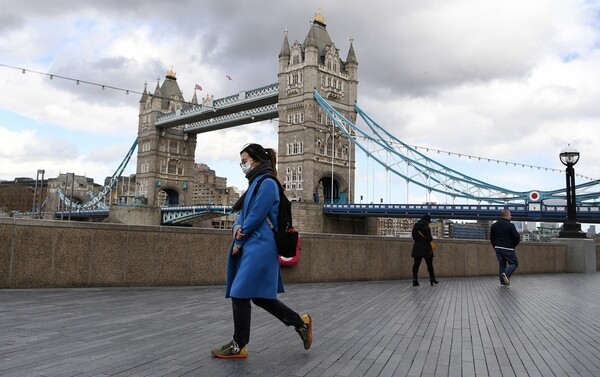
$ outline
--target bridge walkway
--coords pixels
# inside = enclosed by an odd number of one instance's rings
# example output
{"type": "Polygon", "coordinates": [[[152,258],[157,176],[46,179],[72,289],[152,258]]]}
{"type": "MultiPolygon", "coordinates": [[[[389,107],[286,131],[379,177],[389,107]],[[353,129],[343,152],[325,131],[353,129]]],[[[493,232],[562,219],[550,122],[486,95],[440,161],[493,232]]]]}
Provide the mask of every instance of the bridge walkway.
{"type": "Polygon", "coordinates": [[[516,273],[510,287],[501,287],[495,277],[440,279],[440,285],[431,286],[422,281],[420,287],[412,287],[410,281],[344,282],[315,284],[290,284],[280,298],[294,309],[311,314],[314,320],[314,341],[311,350],[305,351],[297,334],[260,309],[254,306],[248,359],[224,360],[212,358],[209,350],[228,341],[232,333],[230,301],[223,298],[223,286],[179,287],[0,290],[0,376],[386,376],[600,376],[600,273],[584,274],[523,275],[516,273]]]}

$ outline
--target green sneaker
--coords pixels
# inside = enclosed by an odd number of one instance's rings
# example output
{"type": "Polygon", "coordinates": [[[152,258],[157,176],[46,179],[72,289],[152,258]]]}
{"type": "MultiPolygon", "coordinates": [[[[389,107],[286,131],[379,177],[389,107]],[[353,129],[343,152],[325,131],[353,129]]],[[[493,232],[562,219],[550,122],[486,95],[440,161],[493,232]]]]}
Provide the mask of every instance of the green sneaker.
{"type": "Polygon", "coordinates": [[[302,327],[296,327],[295,330],[300,336],[304,344],[304,347],[307,351],[311,347],[313,335],[312,334],[312,320],[309,314],[304,314],[300,316],[305,325],[302,327]]]}
{"type": "Polygon", "coordinates": [[[228,343],[220,348],[214,349],[211,351],[212,355],[218,358],[247,358],[247,345],[240,349],[236,342],[232,340],[232,341],[228,343]]]}

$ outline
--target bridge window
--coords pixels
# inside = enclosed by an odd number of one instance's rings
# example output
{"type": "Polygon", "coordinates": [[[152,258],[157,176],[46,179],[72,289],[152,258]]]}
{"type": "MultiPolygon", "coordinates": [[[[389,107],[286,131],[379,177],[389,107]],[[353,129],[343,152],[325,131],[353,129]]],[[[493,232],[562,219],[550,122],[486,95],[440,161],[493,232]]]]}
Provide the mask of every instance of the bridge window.
{"type": "Polygon", "coordinates": [[[302,78],[301,73],[295,73],[288,77],[288,84],[291,85],[298,84],[302,82],[302,78]]]}
{"type": "MultiPolygon", "coordinates": [[[[183,173],[183,165],[181,161],[173,159],[168,161],[166,167],[166,172],[167,174],[178,175],[182,175],[183,173]]],[[[164,173],[165,166],[161,166],[161,173],[164,173]]]]}
{"type": "Polygon", "coordinates": [[[286,171],[285,186],[286,190],[302,190],[302,166],[293,166],[291,167],[286,167],[286,171]]]}
{"type": "Polygon", "coordinates": [[[169,162],[168,167],[168,174],[177,174],[177,164],[174,162],[169,162]]]}
{"type": "Polygon", "coordinates": [[[299,124],[304,123],[304,113],[300,112],[294,112],[296,113],[288,114],[287,119],[289,124],[299,124]]]}
{"type": "Polygon", "coordinates": [[[302,154],[303,152],[303,142],[298,142],[294,141],[293,143],[288,143],[287,145],[287,149],[288,155],[293,155],[302,154]]]}
{"type": "Polygon", "coordinates": [[[333,122],[331,118],[327,115],[326,116],[325,124],[328,125],[326,126],[333,125],[333,122]]]}
{"type": "Polygon", "coordinates": [[[169,141],[169,152],[171,153],[178,154],[179,150],[179,143],[175,141],[169,141]]]}
{"type": "Polygon", "coordinates": [[[316,147],[316,154],[325,155],[325,146],[323,142],[319,137],[316,141],[315,145],[316,147]]]}
{"type": "Polygon", "coordinates": [[[332,142],[333,140],[330,136],[327,142],[327,150],[326,152],[327,156],[333,156],[333,146],[332,142]]]}

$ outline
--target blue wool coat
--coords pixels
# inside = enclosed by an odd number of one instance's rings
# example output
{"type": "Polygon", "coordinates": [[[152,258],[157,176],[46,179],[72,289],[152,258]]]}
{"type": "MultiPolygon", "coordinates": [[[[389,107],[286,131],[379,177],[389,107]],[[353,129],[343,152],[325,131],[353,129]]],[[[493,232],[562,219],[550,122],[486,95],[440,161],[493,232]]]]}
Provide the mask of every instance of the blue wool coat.
{"type": "Polygon", "coordinates": [[[278,293],[284,292],[276,245],[273,232],[266,220],[267,214],[273,225],[277,226],[279,200],[279,186],[273,179],[265,179],[260,186],[256,195],[252,195],[255,187],[261,176],[257,176],[249,187],[241,210],[238,218],[234,224],[233,229],[234,240],[229,249],[226,284],[226,297],[243,298],[259,298],[276,299],[278,293]],[[240,240],[235,240],[235,231],[241,226],[245,237],[240,240]],[[239,245],[242,251],[232,256],[233,245],[239,245]]]}

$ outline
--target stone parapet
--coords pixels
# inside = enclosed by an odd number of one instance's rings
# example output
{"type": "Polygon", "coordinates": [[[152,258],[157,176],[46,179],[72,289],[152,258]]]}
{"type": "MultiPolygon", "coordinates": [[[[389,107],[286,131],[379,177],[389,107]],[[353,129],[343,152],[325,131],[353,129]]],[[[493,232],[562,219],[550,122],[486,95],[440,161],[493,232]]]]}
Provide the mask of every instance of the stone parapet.
{"type": "MultiPolygon", "coordinates": [[[[88,287],[117,286],[121,287],[152,286],[222,285],[225,279],[226,254],[231,240],[230,230],[74,222],[44,220],[0,218],[0,288],[88,287]]],[[[407,239],[360,235],[345,235],[302,232],[303,239],[300,263],[295,266],[282,268],[285,283],[407,279],[411,278],[412,259],[410,255],[413,241],[407,239]]],[[[468,240],[436,240],[438,246],[434,263],[438,277],[462,277],[496,275],[498,270],[495,254],[489,242],[468,240]]],[[[567,245],[562,243],[536,243],[524,242],[517,249],[520,262],[517,274],[554,273],[568,272],[567,259],[567,245]]],[[[420,270],[422,278],[427,277],[424,264],[420,270]]]]}
{"type": "Polygon", "coordinates": [[[593,239],[577,238],[556,238],[551,240],[554,242],[558,242],[566,244],[568,248],[567,255],[567,272],[584,273],[596,272],[598,269],[597,259],[598,249],[593,239]]]}
{"type": "Polygon", "coordinates": [[[377,234],[377,220],[375,217],[346,216],[323,216],[323,203],[305,202],[293,202],[292,206],[294,227],[301,233],[321,233],[344,234],[354,234],[373,235],[377,234]]]}

